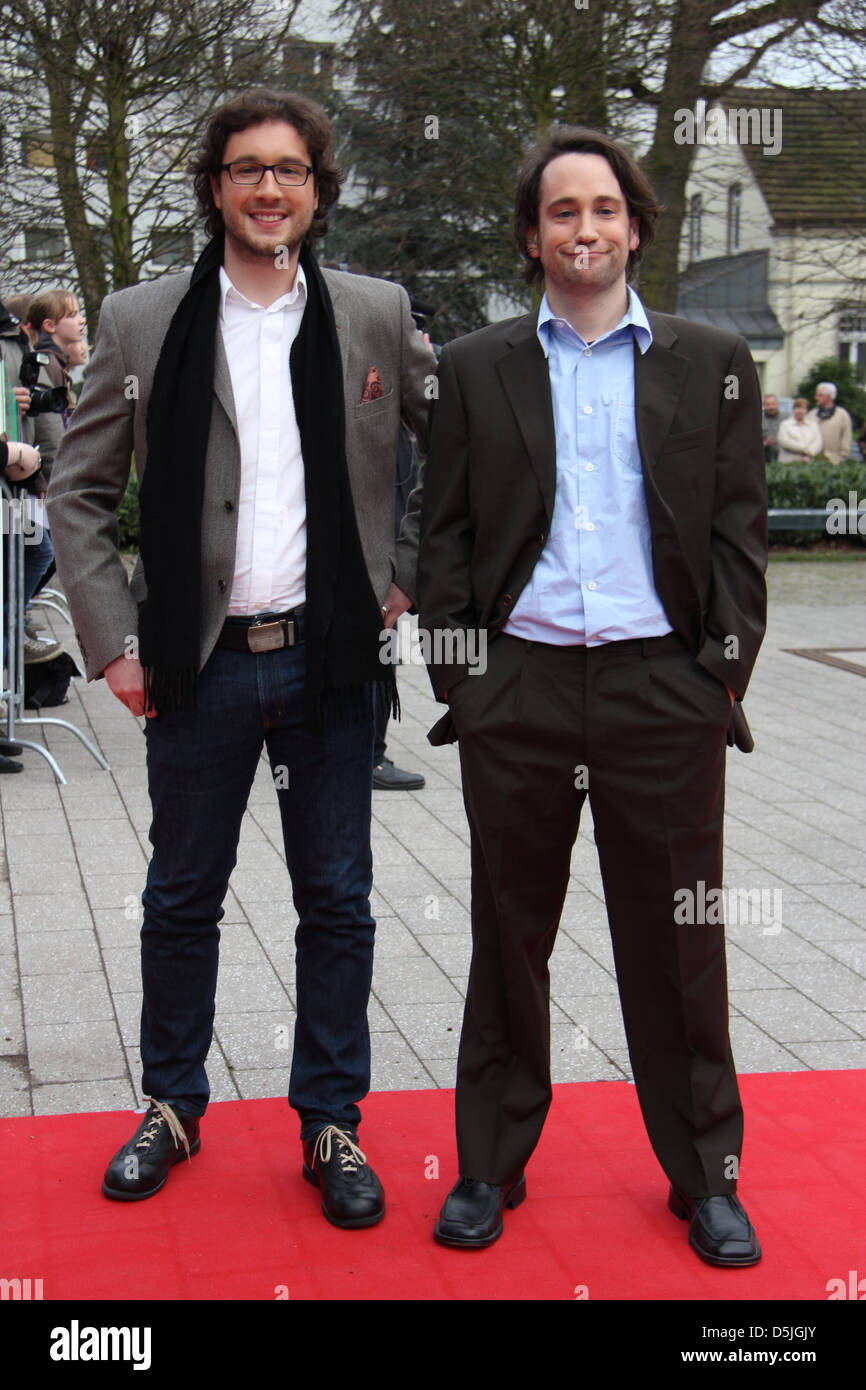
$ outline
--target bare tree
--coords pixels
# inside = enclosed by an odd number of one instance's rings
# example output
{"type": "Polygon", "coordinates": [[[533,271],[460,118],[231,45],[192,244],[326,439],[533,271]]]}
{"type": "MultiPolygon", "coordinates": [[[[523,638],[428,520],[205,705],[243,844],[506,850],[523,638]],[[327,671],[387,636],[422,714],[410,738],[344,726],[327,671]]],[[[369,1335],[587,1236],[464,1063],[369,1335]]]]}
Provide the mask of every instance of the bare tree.
{"type": "Polygon", "coordinates": [[[0,40],[13,61],[2,73],[6,157],[3,169],[0,249],[5,254],[4,281],[13,273],[33,278],[41,273],[38,259],[27,255],[27,245],[48,228],[60,228],[71,252],[65,258],[59,245],[40,278],[74,280],[84,299],[92,332],[100,302],[108,290],[136,283],[148,262],[170,265],[190,260],[194,214],[183,170],[208,109],[235,88],[270,79],[286,86],[301,55],[289,34],[300,0],[256,11],[247,0],[189,0],[173,7],[156,0],[7,0],[0,11],[0,40]],[[24,263],[9,254],[24,241],[24,263]]]}

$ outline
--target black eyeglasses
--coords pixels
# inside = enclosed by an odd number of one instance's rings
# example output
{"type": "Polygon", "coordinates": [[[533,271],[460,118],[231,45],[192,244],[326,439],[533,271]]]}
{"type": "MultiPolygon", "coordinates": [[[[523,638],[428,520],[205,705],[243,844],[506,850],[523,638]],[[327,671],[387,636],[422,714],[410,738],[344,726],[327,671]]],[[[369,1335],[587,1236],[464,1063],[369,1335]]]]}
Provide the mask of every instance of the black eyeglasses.
{"type": "Polygon", "coordinates": [[[242,186],[255,186],[261,182],[266,172],[272,172],[277,183],[284,186],[303,186],[314,171],[313,167],[304,164],[286,161],[275,165],[269,165],[243,160],[221,165],[219,169],[228,171],[231,181],[242,186]]]}

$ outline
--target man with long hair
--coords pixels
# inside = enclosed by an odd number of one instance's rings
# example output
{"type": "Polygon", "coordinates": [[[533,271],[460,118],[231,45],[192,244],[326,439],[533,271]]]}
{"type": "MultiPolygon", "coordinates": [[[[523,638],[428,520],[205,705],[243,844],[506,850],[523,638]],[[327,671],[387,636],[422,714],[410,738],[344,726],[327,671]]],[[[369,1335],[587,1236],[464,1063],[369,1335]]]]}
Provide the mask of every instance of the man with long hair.
{"type": "Polygon", "coordinates": [[[442,352],[425,477],[417,600],[423,629],[477,630],[489,642],[484,674],[430,662],[433,690],[450,709],[429,736],[434,744],[459,739],[464,796],[471,834],[473,952],[458,1063],[456,1113],[460,1180],[446,1200],[435,1233],[441,1243],[466,1248],[489,1245],[503,1232],[503,1207],[516,1207],[526,1196],[525,1166],[539,1139],[551,1098],[548,964],[562,910],[581,809],[589,796],[634,1079],[649,1137],[670,1183],[670,1210],[689,1220],[690,1243],[712,1264],[749,1265],[761,1256],[754,1231],[735,1195],[742,1139],[742,1113],[728,1032],[724,927],[716,909],[721,890],[725,736],[749,746],[740,705],[765,627],[766,506],[759,387],[748,347],[737,335],[646,310],[629,283],[660,211],[646,177],[625,150],[599,131],[563,126],[533,150],[519,174],[514,237],[530,285],[546,290],[538,310],[458,339],[442,352]]]}
{"type": "Polygon", "coordinates": [[[406,291],[387,282],[320,269],[311,247],[325,232],[340,186],[330,123],[323,109],[303,96],[255,88],[231,100],[211,115],[191,169],[200,212],[211,238],[193,270],[111,294],[104,302],[86,382],[56,463],[48,500],[57,554],[89,679],[101,676],[134,715],[145,714],[153,851],[143,896],[141,1053],[148,1114],[106,1170],[103,1190],[108,1197],[136,1201],[158,1192],[174,1162],[197,1153],[209,1091],[204,1062],[212,1036],[220,919],[251,784],[264,743],[275,781],[297,922],[297,1010],[289,1100],[300,1116],[304,1177],[322,1189],[323,1214],[339,1227],[369,1227],[384,1215],[383,1189],[358,1143],[359,1103],[370,1087],[370,1042],[366,1015],[373,958],[370,825],[374,701],[393,692],[393,670],[379,661],[379,633],[411,605],[417,540],[394,542],[393,469],[401,418],[423,439],[426,433],[426,378],[436,364],[413,323],[406,291]],[[129,585],[115,543],[114,514],[125,492],[133,450],[141,486],[141,556],[129,585]]]}

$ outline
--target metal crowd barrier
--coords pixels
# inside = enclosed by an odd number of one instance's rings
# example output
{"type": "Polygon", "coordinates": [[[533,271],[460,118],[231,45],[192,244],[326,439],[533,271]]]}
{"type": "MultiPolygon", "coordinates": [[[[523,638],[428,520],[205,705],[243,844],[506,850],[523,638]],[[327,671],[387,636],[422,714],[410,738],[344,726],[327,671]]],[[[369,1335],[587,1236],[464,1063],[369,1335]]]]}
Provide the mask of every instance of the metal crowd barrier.
{"type": "MultiPolygon", "coordinates": [[[[42,715],[25,714],[24,675],[24,560],[27,535],[26,512],[28,495],[19,489],[11,489],[5,480],[0,478],[3,511],[2,548],[4,552],[0,566],[0,651],[6,651],[5,667],[0,695],[6,704],[6,738],[34,750],[46,759],[59,782],[65,785],[67,780],[54,756],[43,744],[21,737],[21,727],[53,725],[67,729],[77,736],[102,768],[110,771],[109,764],[80,729],[67,720],[42,715]],[[7,570],[9,594],[8,613],[6,600],[7,570]]],[[[43,590],[34,601],[55,609],[64,619],[69,617],[64,596],[55,590],[43,590]]]]}

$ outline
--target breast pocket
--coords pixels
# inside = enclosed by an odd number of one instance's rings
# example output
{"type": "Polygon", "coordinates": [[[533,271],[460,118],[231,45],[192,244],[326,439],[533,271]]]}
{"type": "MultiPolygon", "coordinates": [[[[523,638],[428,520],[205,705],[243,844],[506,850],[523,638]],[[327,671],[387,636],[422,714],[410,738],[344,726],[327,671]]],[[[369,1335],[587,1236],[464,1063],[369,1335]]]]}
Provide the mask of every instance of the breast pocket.
{"type": "Polygon", "coordinates": [[[395,392],[393,388],[383,396],[367,402],[356,404],[353,408],[353,419],[358,423],[368,420],[373,420],[379,417],[387,417],[393,409],[395,402],[395,392]]]}
{"type": "Polygon", "coordinates": [[[641,473],[641,461],[637,442],[635,409],[633,399],[622,397],[616,400],[613,406],[614,416],[613,441],[612,445],[613,451],[618,460],[636,473],[641,473]]]}

